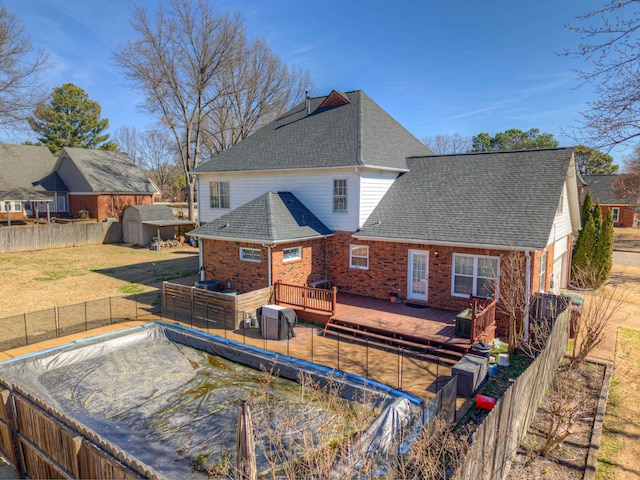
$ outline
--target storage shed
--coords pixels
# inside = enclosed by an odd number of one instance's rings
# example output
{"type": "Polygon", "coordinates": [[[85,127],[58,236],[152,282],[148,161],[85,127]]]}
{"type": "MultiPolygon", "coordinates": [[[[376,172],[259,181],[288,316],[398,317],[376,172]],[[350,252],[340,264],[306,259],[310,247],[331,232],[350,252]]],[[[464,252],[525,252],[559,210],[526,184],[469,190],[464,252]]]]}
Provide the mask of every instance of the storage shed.
{"type": "Polygon", "coordinates": [[[155,237],[165,240],[171,239],[184,233],[191,230],[195,222],[190,220],[176,219],[173,213],[173,209],[166,205],[136,205],[128,207],[124,212],[122,218],[123,228],[123,242],[145,246],[151,243],[155,237]]]}

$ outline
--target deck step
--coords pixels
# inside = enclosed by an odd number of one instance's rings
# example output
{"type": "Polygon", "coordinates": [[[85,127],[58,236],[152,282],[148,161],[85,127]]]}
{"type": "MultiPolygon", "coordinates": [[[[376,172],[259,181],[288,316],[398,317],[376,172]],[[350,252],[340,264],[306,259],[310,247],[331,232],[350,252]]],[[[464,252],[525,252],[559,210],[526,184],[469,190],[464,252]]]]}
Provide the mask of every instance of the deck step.
{"type": "Polygon", "coordinates": [[[324,335],[338,336],[343,335],[362,343],[371,342],[384,347],[399,350],[408,351],[423,358],[453,365],[469,350],[461,345],[452,345],[423,338],[406,338],[399,336],[394,332],[369,327],[365,328],[355,323],[336,319],[332,319],[325,325],[324,335]]]}

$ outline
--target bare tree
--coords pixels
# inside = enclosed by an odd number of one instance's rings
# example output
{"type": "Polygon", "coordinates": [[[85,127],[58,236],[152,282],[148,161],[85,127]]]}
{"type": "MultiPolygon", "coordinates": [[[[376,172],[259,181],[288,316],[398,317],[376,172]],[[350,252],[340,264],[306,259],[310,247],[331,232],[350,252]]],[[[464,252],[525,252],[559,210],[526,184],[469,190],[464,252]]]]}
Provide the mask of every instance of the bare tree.
{"type": "Polygon", "coordinates": [[[234,145],[283,113],[294,103],[302,99],[305,92],[311,89],[312,85],[308,72],[288,68],[268,47],[263,40],[259,39],[249,42],[245,36],[240,35],[235,50],[233,61],[229,63],[221,78],[221,88],[226,85],[226,90],[230,91],[229,95],[218,98],[206,119],[206,133],[203,144],[206,154],[210,158],[234,145]]]}
{"type": "Polygon", "coordinates": [[[163,197],[168,196],[180,173],[178,156],[176,152],[175,143],[171,141],[171,137],[165,133],[158,130],[141,131],[134,127],[122,126],[115,132],[114,139],[118,146],[130,156],[139,167],[147,171],[152,180],[161,190],[163,197]]]}
{"type": "Polygon", "coordinates": [[[603,6],[578,17],[578,24],[567,27],[580,34],[583,40],[575,50],[565,50],[565,54],[591,62],[592,68],[578,72],[584,82],[593,85],[596,99],[588,103],[589,109],[582,113],[583,121],[580,138],[591,140],[596,147],[609,149],[614,146],[640,137],[638,126],[640,122],[640,84],[638,80],[638,69],[640,65],[640,4],[633,0],[607,0],[603,6]]]}
{"type": "Polygon", "coordinates": [[[254,77],[248,73],[254,67],[241,63],[248,61],[261,61],[265,58],[276,58],[266,50],[252,58],[248,53],[259,52],[259,48],[251,46],[248,51],[240,15],[218,14],[206,1],[172,0],[168,9],[158,7],[152,19],[143,7],[135,7],[132,23],[133,28],[141,36],[138,40],[128,43],[114,54],[116,61],[124,70],[127,76],[146,96],[144,107],[151,113],[160,117],[160,122],[171,134],[177,146],[179,157],[186,179],[189,207],[189,218],[193,219],[195,215],[194,203],[195,179],[190,173],[201,163],[203,148],[215,153],[249,134],[259,125],[262,117],[278,111],[278,94],[283,91],[283,84],[295,95],[298,76],[285,75],[283,83],[278,81],[278,68],[274,71],[255,66],[260,75],[254,77]],[[227,137],[216,145],[215,137],[227,137]],[[223,108],[231,103],[235,111],[223,108]],[[273,112],[268,108],[272,103],[277,106],[273,112]]]}
{"type": "Polygon", "coordinates": [[[635,147],[633,154],[625,160],[622,174],[615,179],[613,186],[615,195],[620,198],[623,199],[633,200],[640,203],[640,145],[635,147]]]}
{"type": "Polygon", "coordinates": [[[135,164],[139,166],[139,161],[142,151],[142,136],[144,135],[140,130],[135,127],[127,126],[120,126],[113,135],[113,140],[119,147],[121,151],[125,153],[133,160],[135,164]]]}
{"type": "Polygon", "coordinates": [[[8,11],[5,6],[0,6],[0,127],[4,128],[11,127],[26,127],[25,119],[30,115],[36,106],[46,98],[47,94],[37,83],[37,75],[46,66],[47,56],[41,51],[33,51],[30,41],[25,35],[21,23],[16,16],[8,11]]]}
{"type": "Polygon", "coordinates": [[[514,353],[520,346],[524,332],[524,323],[529,301],[526,288],[526,261],[525,256],[520,252],[512,251],[501,257],[500,261],[499,294],[498,310],[507,315],[509,320],[508,337],[509,352],[514,353]]]}
{"type": "Polygon", "coordinates": [[[134,30],[141,36],[137,41],[129,42],[115,53],[116,62],[124,69],[127,76],[147,97],[144,106],[150,113],[159,115],[161,123],[171,132],[179,152],[179,156],[186,178],[186,186],[188,190],[189,218],[195,219],[194,195],[196,179],[188,173],[199,165],[206,117],[214,102],[230,92],[220,90],[219,75],[232,60],[236,42],[242,31],[242,23],[238,16],[217,14],[208,3],[201,1],[195,4],[188,0],[173,0],[168,10],[158,6],[154,17],[150,18],[145,9],[139,6],[135,8],[132,23],[134,30]]]}
{"type": "Polygon", "coordinates": [[[449,135],[438,134],[434,136],[428,136],[423,139],[423,143],[436,154],[454,154],[465,153],[471,150],[471,137],[464,137],[457,133],[449,135]]]}

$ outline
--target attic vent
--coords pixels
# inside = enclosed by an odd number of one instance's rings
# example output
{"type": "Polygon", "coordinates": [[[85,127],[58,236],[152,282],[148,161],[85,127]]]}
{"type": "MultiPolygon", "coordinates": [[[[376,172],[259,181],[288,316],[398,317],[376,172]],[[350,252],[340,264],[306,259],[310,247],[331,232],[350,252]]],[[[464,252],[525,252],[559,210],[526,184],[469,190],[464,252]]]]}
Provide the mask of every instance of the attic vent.
{"type": "Polygon", "coordinates": [[[373,225],[376,226],[381,224],[382,223],[380,219],[379,219],[375,221],[373,225]]]}
{"type": "Polygon", "coordinates": [[[333,90],[322,102],[318,108],[321,109],[327,107],[334,107],[344,105],[351,103],[347,95],[343,93],[336,90],[333,90]]]}

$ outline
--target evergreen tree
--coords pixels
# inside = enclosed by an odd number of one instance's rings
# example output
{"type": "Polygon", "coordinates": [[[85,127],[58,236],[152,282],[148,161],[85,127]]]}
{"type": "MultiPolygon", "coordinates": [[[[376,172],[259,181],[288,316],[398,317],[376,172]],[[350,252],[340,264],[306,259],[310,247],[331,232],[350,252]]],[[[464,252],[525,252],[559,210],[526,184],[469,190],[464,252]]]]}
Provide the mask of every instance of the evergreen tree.
{"type": "Polygon", "coordinates": [[[595,241],[597,246],[600,235],[603,226],[602,211],[599,201],[597,201],[593,207],[592,214],[594,222],[595,232],[595,241]]]}
{"type": "Polygon", "coordinates": [[[585,197],[583,203],[582,207],[581,224],[582,228],[584,228],[586,224],[589,214],[592,214],[593,206],[592,198],[589,190],[587,189],[585,197]]]}
{"type": "Polygon", "coordinates": [[[573,252],[572,261],[572,277],[577,284],[582,287],[593,287],[591,280],[592,265],[596,249],[595,223],[590,213],[583,229],[580,233],[573,252]]]}
{"type": "Polygon", "coordinates": [[[599,237],[594,258],[594,267],[600,285],[604,284],[609,277],[612,265],[612,258],[614,239],[614,223],[611,209],[609,209],[606,214],[599,237]]]}
{"type": "Polygon", "coordinates": [[[49,148],[54,155],[58,155],[63,147],[70,147],[89,148],[114,151],[118,150],[117,144],[109,140],[109,135],[102,133],[107,129],[109,124],[108,119],[101,119],[101,106],[96,102],[91,100],[85,91],[71,83],[67,83],[60,87],[54,88],[48,103],[42,103],[38,105],[29,121],[31,128],[41,135],[38,140],[49,148]]]}

